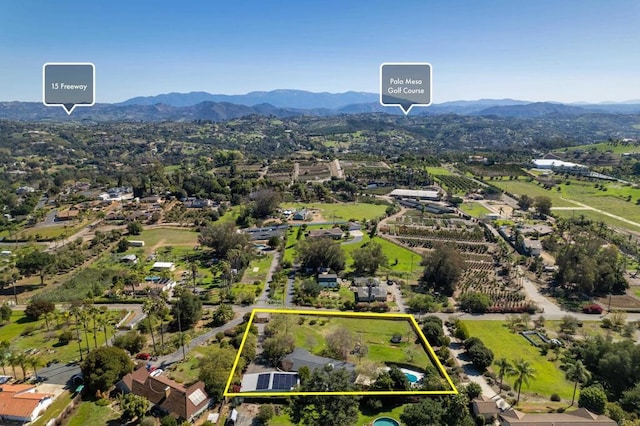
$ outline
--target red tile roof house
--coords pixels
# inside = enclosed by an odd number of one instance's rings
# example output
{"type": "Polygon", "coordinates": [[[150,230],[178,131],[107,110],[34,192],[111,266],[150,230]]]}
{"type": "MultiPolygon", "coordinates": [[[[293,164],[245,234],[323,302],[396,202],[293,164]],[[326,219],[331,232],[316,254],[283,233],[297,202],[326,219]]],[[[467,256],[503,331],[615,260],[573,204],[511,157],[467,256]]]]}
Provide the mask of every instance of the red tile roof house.
{"type": "Polygon", "coordinates": [[[31,385],[12,385],[4,384],[0,386],[0,424],[5,424],[10,421],[22,423],[32,422],[50,406],[54,397],[50,394],[40,393],[36,392],[36,388],[31,385]]]}
{"type": "Polygon", "coordinates": [[[164,412],[182,420],[191,421],[209,408],[211,400],[206,393],[203,382],[199,381],[187,387],[161,375],[153,377],[145,367],[142,367],[127,375],[115,386],[124,393],[132,393],[144,397],[164,412]]]}

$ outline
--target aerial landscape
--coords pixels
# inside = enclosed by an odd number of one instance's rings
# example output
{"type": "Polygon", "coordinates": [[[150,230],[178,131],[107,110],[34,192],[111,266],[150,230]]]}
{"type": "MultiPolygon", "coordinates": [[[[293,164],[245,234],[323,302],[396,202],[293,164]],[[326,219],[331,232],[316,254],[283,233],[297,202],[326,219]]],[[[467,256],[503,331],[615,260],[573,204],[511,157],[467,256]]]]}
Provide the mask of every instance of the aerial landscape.
{"type": "Polygon", "coordinates": [[[178,9],[163,3],[93,5],[72,0],[58,7],[44,3],[37,12],[15,1],[0,5],[0,16],[17,16],[30,25],[0,17],[3,56],[14,59],[0,74],[0,311],[0,425],[235,425],[239,426],[640,425],[640,106],[638,5],[627,1],[608,6],[596,1],[438,5],[409,2],[397,13],[407,30],[384,33],[373,26],[390,12],[378,4],[242,4],[194,2],[178,9]],[[429,102],[383,104],[383,63],[429,66],[430,78],[411,83],[428,85],[429,102]],[[74,54],[57,44],[72,23],[81,36],[74,54]],[[51,19],[66,23],[45,36],[32,29],[51,19]],[[85,74],[46,74],[85,67],[85,74]],[[596,38],[591,28],[608,25],[596,38]]]}

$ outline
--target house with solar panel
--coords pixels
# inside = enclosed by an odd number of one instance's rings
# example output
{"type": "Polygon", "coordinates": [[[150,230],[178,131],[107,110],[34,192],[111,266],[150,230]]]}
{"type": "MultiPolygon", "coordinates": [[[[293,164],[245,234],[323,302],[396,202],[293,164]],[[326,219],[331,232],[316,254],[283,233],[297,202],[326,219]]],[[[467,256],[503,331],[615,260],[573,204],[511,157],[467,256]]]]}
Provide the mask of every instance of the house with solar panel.
{"type": "Polygon", "coordinates": [[[204,382],[199,381],[187,387],[162,375],[151,374],[146,367],[142,367],[128,374],[116,385],[117,389],[124,393],[131,393],[146,398],[161,412],[182,421],[192,421],[209,408],[212,401],[206,393],[204,382]]]}

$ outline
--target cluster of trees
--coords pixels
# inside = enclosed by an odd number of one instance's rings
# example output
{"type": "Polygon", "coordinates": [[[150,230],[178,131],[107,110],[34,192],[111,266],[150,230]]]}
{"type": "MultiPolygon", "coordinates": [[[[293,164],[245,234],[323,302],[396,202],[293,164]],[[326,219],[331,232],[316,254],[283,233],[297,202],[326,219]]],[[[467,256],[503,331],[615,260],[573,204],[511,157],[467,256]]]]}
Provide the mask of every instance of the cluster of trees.
{"type": "Polygon", "coordinates": [[[374,275],[380,266],[387,266],[388,262],[387,256],[385,254],[381,245],[377,241],[372,241],[365,244],[361,247],[353,251],[352,255],[353,261],[353,265],[356,274],[361,274],[374,275]]]}
{"type": "Polygon", "coordinates": [[[432,251],[423,261],[424,271],[421,280],[421,285],[427,288],[441,293],[448,296],[453,295],[458,281],[464,269],[464,261],[452,245],[437,243],[432,251]]]}
{"type": "Polygon", "coordinates": [[[466,349],[469,356],[476,367],[482,372],[483,372],[493,363],[494,355],[492,351],[484,345],[484,344],[479,338],[475,337],[471,337],[464,341],[465,350],[466,349]]]}
{"type": "Polygon", "coordinates": [[[624,257],[614,245],[602,247],[598,239],[580,239],[566,244],[559,249],[556,258],[556,263],[558,270],[555,280],[567,289],[576,289],[588,294],[603,294],[624,292],[628,287],[628,283],[624,275],[626,270],[624,257]]]}
{"type": "Polygon", "coordinates": [[[520,403],[519,402],[521,391],[523,384],[528,386],[531,380],[535,378],[536,372],[529,361],[523,359],[519,359],[512,363],[503,357],[495,361],[495,364],[498,370],[499,389],[503,389],[503,381],[505,376],[511,376],[515,377],[514,382],[514,388],[517,389],[517,397],[516,404],[520,403]]]}
{"type": "Polygon", "coordinates": [[[477,386],[471,384],[461,389],[459,394],[445,397],[427,398],[422,398],[419,403],[408,405],[400,415],[400,419],[406,426],[441,425],[474,426],[476,423],[470,411],[470,401],[480,395],[481,391],[477,386]]]}
{"type": "Polygon", "coordinates": [[[104,346],[93,350],[88,354],[86,358],[81,364],[81,369],[83,376],[84,384],[90,395],[95,395],[107,392],[126,374],[132,371],[134,366],[128,355],[123,349],[111,346],[104,346]]]}
{"type": "Polygon", "coordinates": [[[27,378],[28,368],[32,369],[34,376],[37,376],[37,369],[43,365],[44,361],[42,357],[36,354],[31,354],[22,350],[11,348],[11,345],[9,341],[4,340],[0,342],[0,365],[3,375],[6,375],[6,367],[9,366],[13,369],[13,376],[18,377],[16,373],[16,367],[21,367],[23,378],[27,378]]]}
{"type": "Polygon", "coordinates": [[[281,315],[272,315],[270,321],[265,327],[265,339],[262,345],[263,349],[263,356],[275,367],[279,367],[280,362],[284,356],[294,351],[295,347],[295,340],[293,336],[293,317],[290,315],[283,314],[281,315]]]}
{"type": "Polygon", "coordinates": [[[329,238],[317,238],[309,239],[309,238],[300,242],[297,247],[298,259],[303,268],[316,271],[320,268],[328,268],[336,272],[342,271],[345,267],[346,258],[342,247],[329,238]]]}
{"type": "Polygon", "coordinates": [[[552,201],[550,197],[544,196],[531,197],[526,194],[519,196],[518,203],[519,208],[525,211],[529,210],[532,207],[534,207],[537,213],[541,216],[545,217],[551,214],[552,201]]]}

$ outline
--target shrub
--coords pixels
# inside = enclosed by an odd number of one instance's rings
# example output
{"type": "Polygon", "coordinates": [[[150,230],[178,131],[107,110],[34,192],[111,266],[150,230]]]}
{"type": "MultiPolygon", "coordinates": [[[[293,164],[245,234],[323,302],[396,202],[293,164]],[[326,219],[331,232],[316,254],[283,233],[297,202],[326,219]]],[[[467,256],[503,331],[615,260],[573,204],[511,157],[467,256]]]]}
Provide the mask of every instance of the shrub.
{"type": "Polygon", "coordinates": [[[453,336],[461,340],[465,341],[469,339],[470,335],[467,328],[465,324],[459,321],[456,324],[456,328],[453,336]]]}
{"type": "Polygon", "coordinates": [[[550,398],[551,401],[558,402],[562,399],[560,397],[557,393],[553,393],[550,398]]]}
{"type": "Polygon", "coordinates": [[[71,331],[67,330],[62,331],[58,337],[58,341],[59,345],[67,345],[73,339],[73,335],[71,331]]]}
{"type": "Polygon", "coordinates": [[[36,327],[31,325],[26,327],[25,328],[21,333],[21,336],[32,336],[36,329],[36,327]]]}

